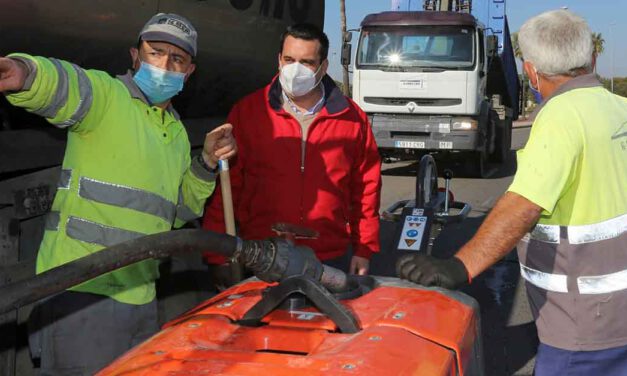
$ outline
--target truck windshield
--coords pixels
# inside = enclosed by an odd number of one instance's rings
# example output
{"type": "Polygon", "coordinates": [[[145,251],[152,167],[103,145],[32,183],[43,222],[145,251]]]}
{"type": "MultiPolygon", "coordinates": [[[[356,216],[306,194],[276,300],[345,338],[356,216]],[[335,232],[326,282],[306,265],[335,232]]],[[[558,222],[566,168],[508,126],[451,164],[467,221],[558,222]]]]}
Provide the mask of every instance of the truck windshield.
{"type": "Polygon", "coordinates": [[[384,28],[379,27],[363,30],[360,39],[357,55],[357,67],[363,69],[385,69],[395,70],[399,68],[431,68],[472,70],[475,62],[474,31],[473,27],[455,26],[402,26],[404,27],[384,28]]]}

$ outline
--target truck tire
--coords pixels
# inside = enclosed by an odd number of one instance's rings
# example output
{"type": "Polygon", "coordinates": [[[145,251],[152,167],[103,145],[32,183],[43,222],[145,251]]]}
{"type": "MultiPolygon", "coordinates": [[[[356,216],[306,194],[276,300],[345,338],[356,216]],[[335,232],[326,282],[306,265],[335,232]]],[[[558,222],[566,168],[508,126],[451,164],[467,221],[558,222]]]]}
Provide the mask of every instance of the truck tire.
{"type": "Polygon", "coordinates": [[[488,153],[484,150],[478,150],[468,154],[465,159],[465,171],[467,176],[471,178],[482,178],[486,177],[486,173],[488,170],[487,166],[488,162],[488,153]]]}
{"type": "Polygon", "coordinates": [[[512,133],[512,121],[511,117],[507,117],[503,120],[496,118],[495,135],[495,145],[494,150],[489,159],[494,162],[501,163],[505,162],[510,154],[512,133]]]}

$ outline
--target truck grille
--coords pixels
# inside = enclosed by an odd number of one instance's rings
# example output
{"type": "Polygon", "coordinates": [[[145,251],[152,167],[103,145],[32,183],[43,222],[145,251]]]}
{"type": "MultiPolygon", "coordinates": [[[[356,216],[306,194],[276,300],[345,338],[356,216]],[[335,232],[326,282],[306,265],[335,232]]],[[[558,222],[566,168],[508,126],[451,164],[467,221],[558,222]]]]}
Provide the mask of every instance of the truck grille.
{"type": "Polygon", "coordinates": [[[460,105],[463,101],[459,98],[398,98],[376,97],[364,97],[364,102],[366,103],[378,105],[397,106],[407,106],[408,103],[412,102],[419,106],[447,106],[460,105]]]}

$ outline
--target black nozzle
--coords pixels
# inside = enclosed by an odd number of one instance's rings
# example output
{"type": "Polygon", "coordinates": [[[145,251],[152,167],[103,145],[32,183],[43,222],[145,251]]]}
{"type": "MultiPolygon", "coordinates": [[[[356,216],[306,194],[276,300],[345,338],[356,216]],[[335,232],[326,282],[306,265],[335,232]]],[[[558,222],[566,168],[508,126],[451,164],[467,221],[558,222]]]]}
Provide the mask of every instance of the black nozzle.
{"type": "Polygon", "coordinates": [[[453,177],[453,172],[449,169],[445,169],[443,172],[443,176],[445,180],[451,180],[453,177]]]}

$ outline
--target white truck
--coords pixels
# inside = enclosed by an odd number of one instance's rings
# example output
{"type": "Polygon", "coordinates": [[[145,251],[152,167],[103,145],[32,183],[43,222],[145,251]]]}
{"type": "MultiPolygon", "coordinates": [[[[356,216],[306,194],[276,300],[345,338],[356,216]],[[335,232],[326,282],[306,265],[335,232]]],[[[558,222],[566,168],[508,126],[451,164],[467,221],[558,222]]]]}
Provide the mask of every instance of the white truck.
{"type": "Polygon", "coordinates": [[[367,15],[362,23],[353,72],[353,98],[369,116],[375,137],[384,161],[392,159],[418,159],[425,154],[433,154],[437,157],[463,157],[473,176],[484,177],[487,161],[504,162],[510,151],[512,122],[518,115],[519,82],[504,10],[504,0],[492,0],[490,5],[495,7],[485,24],[472,14],[471,1],[427,1],[423,4],[425,11],[393,11],[367,15]]]}

